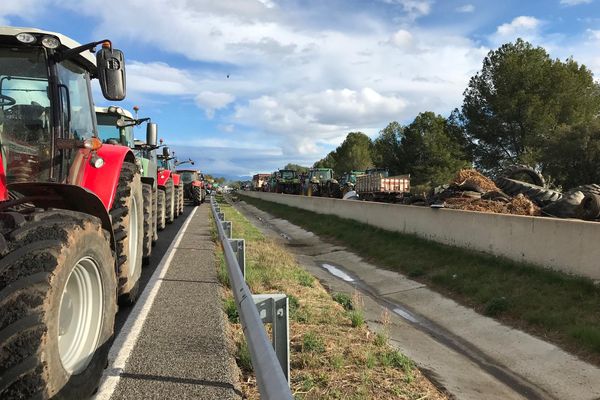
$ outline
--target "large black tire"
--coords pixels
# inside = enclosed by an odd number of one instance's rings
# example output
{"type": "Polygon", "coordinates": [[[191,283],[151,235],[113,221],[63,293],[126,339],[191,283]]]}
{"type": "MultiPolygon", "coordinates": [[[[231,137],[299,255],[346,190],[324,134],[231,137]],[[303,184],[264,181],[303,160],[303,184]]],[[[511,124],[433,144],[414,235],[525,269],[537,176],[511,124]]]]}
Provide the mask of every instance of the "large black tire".
{"type": "MultiPolygon", "coordinates": [[[[153,204],[153,208],[152,212],[153,216],[153,232],[152,245],[154,246],[158,240],[158,217],[159,219],[158,210],[158,190],[157,188],[153,188],[152,198],[153,204]]],[[[164,200],[163,203],[164,205],[164,200]]]]}
{"type": "Polygon", "coordinates": [[[586,220],[596,220],[600,219],[600,196],[595,194],[586,194],[584,198],[581,203],[577,209],[576,213],[579,218],[586,220]]]}
{"type": "Polygon", "coordinates": [[[583,192],[579,191],[571,192],[565,193],[561,199],[555,202],[551,203],[546,206],[542,208],[542,213],[549,216],[563,218],[572,218],[576,217],[576,214],[579,207],[585,196],[583,192]]]}
{"type": "Polygon", "coordinates": [[[159,188],[157,192],[157,203],[158,213],[157,226],[158,230],[164,230],[166,226],[166,189],[159,188]]]}
{"type": "Polygon", "coordinates": [[[194,205],[198,206],[199,205],[203,202],[202,193],[202,191],[200,187],[198,186],[192,186],[192,190],[191,188],[192,194],[192,200],[194,204],[194,205]]]}
{"type": "Polygon", "coordinates": [[[174,186],[174,197],[175,201],[174,212],[174,217],[177,219],[180,214],[180,203],[179,190],[179,186],[174,186]]]}
{"type": "Polygon", "coordinates": [[[131,305],[137,300],[139,289],[139,278],[141,274],[143,251],[144,228],[143,199],[142,186],[140,174],[136,165],[129,162],[124,162],[119,179],[116,195],[110,212],[117,248],[117,259],[119,267],[118,273],[119,297],[119,303],[123,305],[131,305]],[[135,241],[130,247],[130,239],[135,241]]]}
{"type": "Polygon", "coordinates": [[[519,181],[502,177],[497,179],[496,184],[505,193],[512,196],[522,194],[529,199],[542,207],[562,199],[562,193],[536,185],[527,182],[519,181]]]}
{"type": "Polygon", "coordinates": [[[180,209],[179,210],[179,215],[183,214],[184,208],[184,192],[183,185],[180,185],[179,188],[179,200],[180,198],[179,205],[180,209]]]}
{"type": "Polygon", "coordinates": [[[148,265],[150,261],[150,257],[152,250],[153,232],[154,234],[153,222],[154,216],[152,211],[153,205],[153,195],[152,197],[153,189],[151,184],[142,184],[143,196],[143,228],[144,232],[143,237],[143,254],[142,265],[148,265]]]}
{"type": "Polygon", "coordinates": [[[166,183],[165,188],[166,188],[165,192],[166,196],[166,223],[169,224],[173,223],[175,218],[175,208],[176,203],[175,194],[175,189],[174,184],[172,179],[169,179],[166,183]]]}
{"type": "Polygon", "coordinates": [[[569,190],[567,193],[571,193],[576,192],[578,191],[583,192],[584,195],[592,194],[600,196],[600,185],[598,184],[589,184],[587,185],[582,185],[569,190]]]}
{"type": "Polygon", "coordinates": [[[11,212],[0,213],[0,323],[0,399],[88,399],[96,389],[107,362],[109,348],[111,344],[116,310],[116,290],[115,259],[111,250],[109,233],[103,230],[99,219],[90,215],[64,210],[36,211],[28,216],[11,212]],[[73,303],[73,297],[62,297],[69,282],[69,294],[80,293],[76,284],[83,271],[92,271],[98,285],[92,287],[85,298],[99,300],[88,307],[79,302],[73,303]],[[69,310],[76,314],[79,305],[98,317],[87,319],[93,328],[80,331],[93,333],[79,335],[82,342],[69,335],[75,333],[74,319],[69,319],[69,310]],[[83,348],[79,366],[65,354],[73,343],[86,343],[86,339],[91,340],[83,348]],[[85,353],[92,355],[86,360],[85,353]]]}
{"type": "Polygon", "coordinates": [[[504,170],[501,176],[511,179],[520,180],[517,178],[524,176],[528,177],[530,179],[531,183],[537,186],[546,187],[546,183],[544,177],[538,172],[534,169],[526,165],[513,165],[504,170]]]}

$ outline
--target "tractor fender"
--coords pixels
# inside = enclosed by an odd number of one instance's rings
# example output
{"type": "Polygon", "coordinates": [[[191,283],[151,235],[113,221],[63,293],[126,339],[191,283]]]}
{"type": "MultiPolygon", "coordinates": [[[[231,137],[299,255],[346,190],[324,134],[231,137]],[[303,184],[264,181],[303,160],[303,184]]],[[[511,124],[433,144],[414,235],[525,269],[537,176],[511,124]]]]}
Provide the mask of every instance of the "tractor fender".
{"type": "Polygon", "coordinates": [[[160,186],[164,187],[166,183],[171,176],[171,171],[169,170],[162,170],[158,172],[157,177],[158,186],[160,186]]]}
{"type": "MultiPolygon", "coordinates": [[[[82,149],[77,156],[72,169],[75,169],[74,179],[70,179],[68,182],[85,188],[96,194],[101,200],[107,210],[111,210],[116,193],[118,182],[122,169],[123,163],[127,161],[135,164],[135,157],[132,151],[127,147],[119,145],[113,145],[105,144],[96,151],[96,155],[104,160],[103,166],[97,169],[88,162],[91,155],[89,151],[82,149]]],[[[70,178],[74,175],[70,174],[70,178]]]]}
{"type": "Polygon", "coordinates": [[[65,209],[84,213],[95,216],[100,219],[103,228],[110,233],[111,241],[111,248],[115,251],[116,245],[111,220],[108,212],[102,200],[94,193],[86,188],[74,185],[57,183],[39,182],[30,182],[26,183],[13,183],[8,186],[9,190],[17,192],[27,197],[27,202],[31,203],[40,208],[52,208],[65,209]]]}
{"type": "Polygon", "coordinates": [[[6,175],[4,167],[4,161],[2,156],[2,152],[0,152],[0,201],[4,201],[9,199],[9,196],[7,186],[7,182],[6,175]]]}
{"type": "Polygon", "coordinates": [[[174,173],[172,173],[172,175],[174,183],[175,186],[179,186],[181,182],[180,174],[174,173]]]}
{"type": "Polygon", "coordinates": [[[191,185],[197,187],[202,187],[202,182],[200,181],[195,180],[197,181],[193,181],[192,180],[191,185]]]}

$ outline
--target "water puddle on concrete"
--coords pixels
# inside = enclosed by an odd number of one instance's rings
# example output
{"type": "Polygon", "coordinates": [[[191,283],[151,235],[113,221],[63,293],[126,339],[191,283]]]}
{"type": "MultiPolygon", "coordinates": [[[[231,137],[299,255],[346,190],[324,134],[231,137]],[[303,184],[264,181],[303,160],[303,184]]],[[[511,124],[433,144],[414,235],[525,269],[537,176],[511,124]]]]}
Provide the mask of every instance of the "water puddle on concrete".
{"type": "Polygon", "coordinates": [[[333,275],[347,282],[353,282],[356,280],[340,269],[332,265],[326,263],[322,263],[321,266],[326,269],[333,275]]]}
{"type": "Polygon", "coordinates": [[[407,320],[413,323],[419,323],[419,322],[415,316],[414,316],[409,312],[403,309],[399,308],[394,308],[393,311],[395,313],[406,320],[407,320]]]}

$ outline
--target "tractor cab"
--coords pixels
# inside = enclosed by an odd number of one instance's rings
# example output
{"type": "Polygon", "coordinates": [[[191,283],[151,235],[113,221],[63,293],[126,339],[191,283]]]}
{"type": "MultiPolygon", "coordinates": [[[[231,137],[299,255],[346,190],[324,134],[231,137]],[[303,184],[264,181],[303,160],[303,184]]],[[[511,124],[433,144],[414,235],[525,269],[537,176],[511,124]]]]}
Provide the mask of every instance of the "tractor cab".
{"type": "Polygon", "coordinates": [[[105,97],[111,100],[122,100],[125,95],[123,54],[107,41],[93,42],[82,46],[72,40],[60,34],[33,29],[0,27],[0,144],[2,163],[0,201],[8,198],[6,187],[14,183],[33,182],[56,182],[78,184],[78,180],[81,158],[91,159],[101,144],[97,139],[97,130],[90,82],[91,78],[98,78],[105,97]],[[94,58],[91,51],[99,45],[103,45],[94,58]]]}

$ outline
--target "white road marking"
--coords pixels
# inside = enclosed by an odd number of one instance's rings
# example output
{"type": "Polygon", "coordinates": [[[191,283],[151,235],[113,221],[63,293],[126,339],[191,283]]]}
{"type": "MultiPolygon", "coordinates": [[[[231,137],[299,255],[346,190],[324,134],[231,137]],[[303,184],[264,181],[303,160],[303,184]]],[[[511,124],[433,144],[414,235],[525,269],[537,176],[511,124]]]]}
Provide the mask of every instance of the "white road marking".
{"type": "Polygon", "coordinates": [[[109,367],[104,371],[99,388],[94,400],[109,400],[113,394],[120,379],[120,375],[124,370],[126,364],[136,344],[142,329],[144,323],[152,306],[163,279],[169,267],[177,247],[186,231],[189,224],[197,209],[197,206],[189,215],[175,239],[170,245],[150,279],[144,291],[139,298],[118,335],[115,339],[109,352],[109,367]]]}

